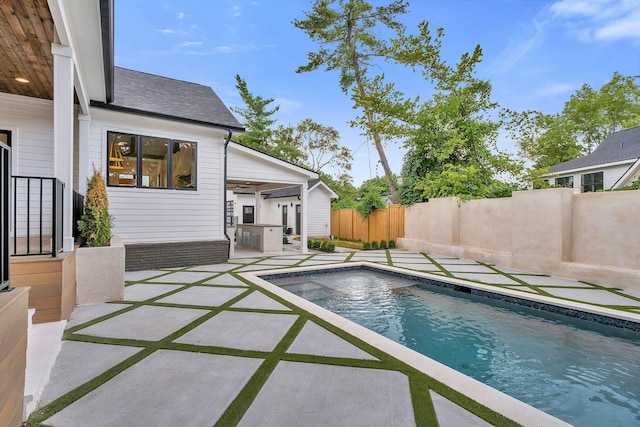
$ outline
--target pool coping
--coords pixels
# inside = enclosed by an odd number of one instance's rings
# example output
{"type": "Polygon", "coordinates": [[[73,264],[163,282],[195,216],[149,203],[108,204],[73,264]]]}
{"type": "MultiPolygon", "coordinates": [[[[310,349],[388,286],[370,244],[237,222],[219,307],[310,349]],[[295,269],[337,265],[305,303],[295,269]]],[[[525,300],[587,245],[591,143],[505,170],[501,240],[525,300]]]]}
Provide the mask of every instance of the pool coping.
{"type": "MultiPolygon", "coordinates": [[[[354,269],[365,267],[428,279],[524,299],[533,299],[527,293],[501,288],[497,293],[495,287],[473,283],[453,278],[449,278],[421,272],[409,272],[405,269],[363,261],[350,263],[347,267],[343,264],[329,264],[314,266],[286,268],[236,273],[241,277],[328,322],[338,328],[371,345],[479,403],[524,426],[569,426],[571,425],[555,417],[434,360],[336,314],[267,281],[262,276],[321,270],[344,269],[354,269]]],[[[559,300],[541,296],[536,296],[540,302],[558,305],[559,300]]],[[[583,310],[591,307],[585,304],[568,304],[564,301],[568,308],[579,308],[583,310]]],[[[612,310],[602,308],[606,312],[598,314],[609,316],[617,313],[607,313],[612,310]]],[[[625,319],[623,320],[640,321],[640,314],[637,320],[625,319]]]]}

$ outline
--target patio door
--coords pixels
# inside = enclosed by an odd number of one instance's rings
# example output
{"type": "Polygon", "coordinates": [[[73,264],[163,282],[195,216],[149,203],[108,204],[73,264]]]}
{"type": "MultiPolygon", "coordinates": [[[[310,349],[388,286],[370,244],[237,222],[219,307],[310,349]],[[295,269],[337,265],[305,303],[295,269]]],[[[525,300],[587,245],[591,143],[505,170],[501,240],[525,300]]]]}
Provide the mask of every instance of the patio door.
{"type": "Polygon", "coordinates": [[[282,218],[283,232],[287,232],[286,231],[288,227],[288,206],[285,204],[283,204],[282,207],[282,218]]]}
{"type": "Polygon", "coordinates": [[[9,279],[10,259],[9,255],[10,211],[9,205],[11,185],[11,131],[0,130],[0,164],[1,168],[0,177],[0,231],[1,235],[0,250],[0,291],[9,290],[9,279]]]}
{"type": "Polygon", "coordinates": [[[296,235],[300,235],[301,233],[301,205],[297,204],[295,208],[296,208],[295,215],[295,226],[296,232],[295,230],[296,235]]]}

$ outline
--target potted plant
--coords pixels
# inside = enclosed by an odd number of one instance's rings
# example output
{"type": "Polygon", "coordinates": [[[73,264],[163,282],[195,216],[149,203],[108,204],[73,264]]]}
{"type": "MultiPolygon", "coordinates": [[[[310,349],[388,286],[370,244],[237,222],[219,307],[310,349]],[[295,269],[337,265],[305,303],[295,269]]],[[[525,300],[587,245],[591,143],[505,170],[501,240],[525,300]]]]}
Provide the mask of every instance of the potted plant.
{"type": "Polygon", "coordinates": [[[81,240],[81,247],[76,250],[76,301],[78,305],[120,300],[124,298],[125,249],[120,238],[112,235],[113,218],[109,213],[108,197],[104,180],[100,172],[94,168],[94,172],[88,182],[84,213],[78,223],[81,240]]]}

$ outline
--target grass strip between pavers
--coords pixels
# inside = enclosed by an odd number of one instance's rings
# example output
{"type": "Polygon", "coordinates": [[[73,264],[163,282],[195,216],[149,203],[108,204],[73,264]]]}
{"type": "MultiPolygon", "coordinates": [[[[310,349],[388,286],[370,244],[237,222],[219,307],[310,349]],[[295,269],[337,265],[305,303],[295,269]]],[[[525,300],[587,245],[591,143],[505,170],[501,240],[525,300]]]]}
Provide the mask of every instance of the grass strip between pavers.
{"type": "Polygon", "coordinates": [[[422,255],[434,265],[444,274],[448,277],[455,278],[455,276],[434,259],[424,252],[421,252],[422,255]]]}
{"type": "MultiPolygon", "coordinates": [[[[434,391],[445,398],[494,425],[515,426],[515,422],[490,409],[358,338],[240,276],[236,272],[226,271],[219,274],[228,274],[248,285],[245,291],[218,307],[160,303],[155,301],[170,295],[182,291],[210,278],[182,286],[177,289],[144,301],[133,302],[122,309],[65,330],[65,339],[103,344],[142,347],[141,351],[116,365],[33,413],[28,422],[28,426],[39,426],[47,419],[159,349],[265,359],[262,364],[218,420],[216,426],[236,425],[244,415],[279,362],[286,361],[398,371],[408,377],[415,419],[418,426],[437,425],[437,418],[429,390],[434,391]],[[258,312],[270,314],[297,314],[298,318],[272,352],[268,352],[178,343],[173,341],[224,311],[235,311],[258,312]],[[76,332],[89,326],[109,319],[144,305],[197,308],[208,310],[204,315],[158,341],[100,337],[86,335],[76,332]],[[378,360],[356,359],[314,355],[285,353],[307,321],[312,321],[358,348],[370,354],[378,360]],[[282,310],[230,308],[236,303],[257,290],[289,308],[291,312],[282,310]]],[[[430,260],[451,278],[450,273],[436,262],[430,260]]],[[[356,252],[352,252],[342,263],[347,263],[356,252]]],[[[238,269],[248,264],[239,264],[238,269]]]]}
{"type": "Polygon", "coordinates": [[[214,425],[214,427],[220,427],[235,426],[246,412],[250,406],[289,347],[302,329],[307,320],[303,317],[299,317],[274,349],[265,360],[236,397],[223,413],[214,425]]]}
{"type": "MultiPolygon", "coordinates": [[[[423,394],[425,385],[447,399],[493,425],[506,426],[519,426],[519,424],[438,381],[424,373],[384,352],[376,347],[350,334],[329,322],[296,306],[273,293],[260,287],[260,291],[266,294],[273,299],[289,307],[295,312],[299,313],[301,317],[305,316],[325,329],[331,332],[358,348],[370,354],[380,360],[384,365],[371,365],[369,360],[354,359],[350,360],[352,367],[374,368],[398,371],[404,373],[409,379],[412,395],[412,400],[417,427],[437,425],[437,420],[430,396],[423,394]],[[414,390],[419,392],[417,396],[413,394],[414,390]]],[[[238,277],[251,286],[259,287],[244,278],[238,277]]],[[[295,356],[290,354],[282,357],[284,360],[295,356]]],[[[315,363],[309,357],[308,363],[315,363]]]]}

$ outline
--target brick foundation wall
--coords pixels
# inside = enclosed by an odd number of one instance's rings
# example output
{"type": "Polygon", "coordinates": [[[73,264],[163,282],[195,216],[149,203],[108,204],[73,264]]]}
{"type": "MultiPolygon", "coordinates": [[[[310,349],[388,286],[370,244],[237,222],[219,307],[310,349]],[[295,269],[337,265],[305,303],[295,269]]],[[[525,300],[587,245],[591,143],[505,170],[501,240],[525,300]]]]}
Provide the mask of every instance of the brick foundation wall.
{"type": "Polygon", "coordinates": [[[202,265],[222,263],[228,261],[228,252],[229,242],[225,240],[218,241],[177,242],[159,243],[129,244],[125,245],[126,257],[126,263],[125,267],[126,271],[133,271],[166,267],[183,267],[193,265],[202,265]]]}

